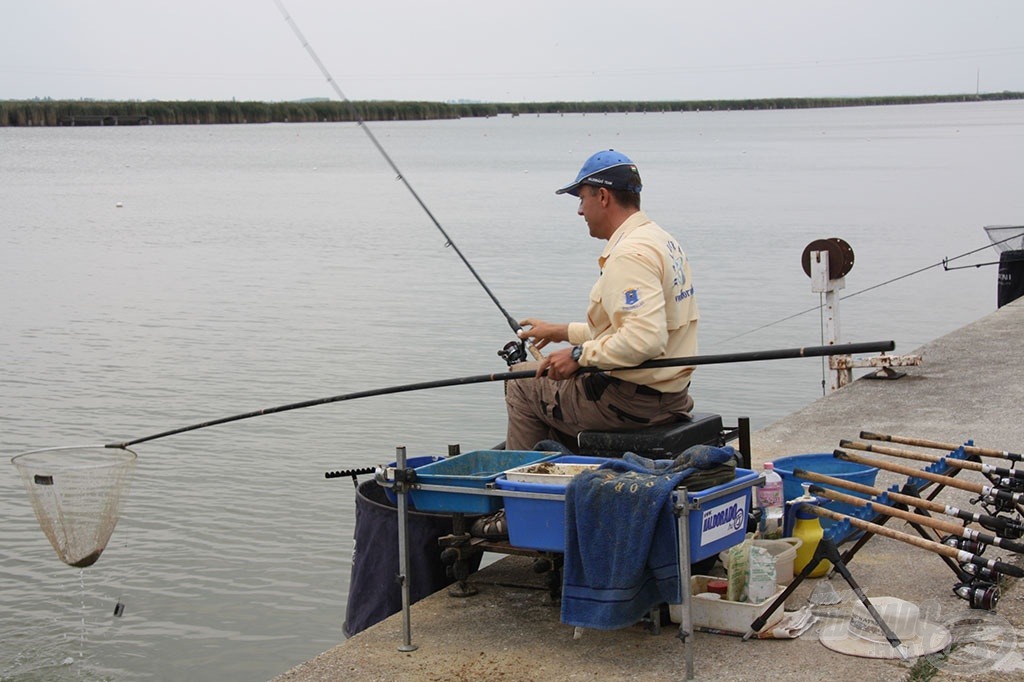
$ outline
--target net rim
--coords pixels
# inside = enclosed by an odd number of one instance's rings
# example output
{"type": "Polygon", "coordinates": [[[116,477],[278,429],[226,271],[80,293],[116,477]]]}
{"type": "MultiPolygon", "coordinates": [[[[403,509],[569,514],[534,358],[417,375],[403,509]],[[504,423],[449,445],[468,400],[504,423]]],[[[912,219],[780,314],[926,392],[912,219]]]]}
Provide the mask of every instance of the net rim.
{"type": "MultiPolygon", "coordinates": [[[[42,463],[33,461],[34,457],[44,454],[59,453],[68,453],[72,451],[89,450],[103,451],[106,455],[113,455],[109,461],[82,463],[76,463],[70,460],[61,463],[62,468],[70,470],[85,470],[124,466],[137,460],[138,454],[126,447],[108,447],[103,444],[92,444],[88,445],[65,446],[42,448],[19,453],[11,458],[11,463],[20,468],[26,469],[39,467],[42,463]]],[[[46,464],[53,464],[53,461],[46,464]]]]}

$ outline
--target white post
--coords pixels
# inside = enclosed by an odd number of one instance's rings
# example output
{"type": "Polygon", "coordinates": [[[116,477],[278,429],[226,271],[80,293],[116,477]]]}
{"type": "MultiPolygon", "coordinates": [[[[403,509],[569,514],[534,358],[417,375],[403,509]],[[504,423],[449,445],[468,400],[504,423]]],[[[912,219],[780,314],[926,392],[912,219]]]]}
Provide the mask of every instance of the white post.
{"type": "MultiPolygon", "coordinates": [[[[825,304],[824,308],[825,322],[825,337],[823,341],[825,345],[835,345],[840,343],[841,333],[840,329],[839,298],[837,292],[845,287],[845,277],[831,279],[829,273],[829,253],[825,251],[811,251],[810,256],[810,263],[812,291],[825,294],[825,304]]],[[[849,368],[836,370],[835,365],[830,358],[830,392],[848,384],[852,379],[852,372],[849,368]]]]}

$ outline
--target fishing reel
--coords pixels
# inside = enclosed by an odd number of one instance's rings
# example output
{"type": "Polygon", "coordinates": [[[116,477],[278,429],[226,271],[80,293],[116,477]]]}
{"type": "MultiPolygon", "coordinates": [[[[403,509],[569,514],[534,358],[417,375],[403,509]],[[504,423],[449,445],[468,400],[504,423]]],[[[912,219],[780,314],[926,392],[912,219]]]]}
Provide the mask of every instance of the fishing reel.
{"type": "Polygon", "coordinates": [[[999,588],[995,584],[980,582],[975,584],[973,581],[968,583],[958,583],[952,588],[955,595],[968,602],[971,609],[992,610],[995,608],[1000,596],[999,588]]]}
{"type": "Polygon", "coordinates": [[[986,566],[981,566],[972,563],[960,564],[960,567],[964,574],[971,576],[972,581],[979,581],[987,583],[993,583],[997,581],[1000,575],[999,572],[986,566]]]}
{"type": "Polygon", "coordinates": [[[951,535],[945,537],[941,540],[942,544],[955,548],[955,549],[977,555],[981,555],[988,546],[987,544],[976,540],[951,535]]]}
{"type": "Polygon", "coordinates": [[[971,504],[980,505],[990,516],[997,516],[1002,513],[1014,514],[1017,510],[1015,501],[1000,496],[990,495],[982,495],[970,500],[971,504]]]}
{"type": "Polygon", "coordinates": [[[497,355],[503,358],[509,367],[526,362],[528,357],[523,339],[518,341],[511,341],[504,346],[501,350],[497,351],[497,355]]]}
{"type": "Polygon", "coordinates": [[[982,527],[997,534],[999,537],[1011,540],[1017,540],[1024,537],[1024,525],[1013,518],[1001,516],[995,516],[990,520],[983,519],[978,522],[982,527]]]}
{"type": "MultiPolygon", "coordinates": [[[[1024,492],[1024,478],[1014,475],[1009,476],[996,473],[987,473],[985,476],[993,488],[1010,493],[1019,493],[1024,492]]],[[[1017,472],[1013,470],[1009,470],[1016,474],[1017,472]]]]}

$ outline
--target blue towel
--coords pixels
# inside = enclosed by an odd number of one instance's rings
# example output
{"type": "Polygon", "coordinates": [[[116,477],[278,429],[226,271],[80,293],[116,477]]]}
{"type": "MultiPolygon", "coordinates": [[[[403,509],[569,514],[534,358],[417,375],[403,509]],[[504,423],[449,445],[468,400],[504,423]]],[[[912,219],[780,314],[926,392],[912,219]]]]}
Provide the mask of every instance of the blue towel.
{"type": "Polygon", "coordinates": [[[629,626],[639,621],[654,607],[664,602],[679,603],[678,543],[671,494],[687,477],[700,470],[723,464],[736,456],[732,447],[694,446],[674,460],[652,460],[630,453],[595,470],[583,472],[570,481],[565,494],[566,533],[561,621],[569,625],[608,630],[629,626]]]}

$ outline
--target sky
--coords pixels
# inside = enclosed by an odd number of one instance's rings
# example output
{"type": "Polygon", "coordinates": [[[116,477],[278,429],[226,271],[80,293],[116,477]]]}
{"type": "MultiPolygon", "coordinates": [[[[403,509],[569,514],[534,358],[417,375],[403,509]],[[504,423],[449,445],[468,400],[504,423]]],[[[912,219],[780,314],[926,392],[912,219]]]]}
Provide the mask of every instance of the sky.
{"type": "MultiPolygon", "coordinates": [[[[1024,3],[1020,0],[654,0],[566,2],[559,0],[362,0],[280,0],[345,98],[355,100],[491,101],[496,102],[741,99],[771,97],[842,97],[1024,91],[1024,3]]],[[[272,0],[0,0],[0,99],[217,100],[287,101],[308,98],[340,98],[272,0]]]]}

